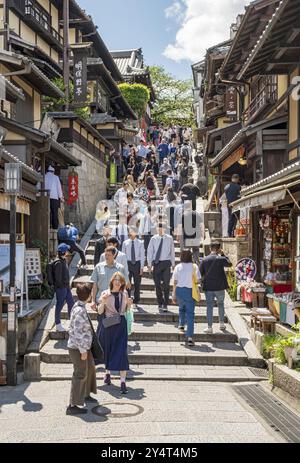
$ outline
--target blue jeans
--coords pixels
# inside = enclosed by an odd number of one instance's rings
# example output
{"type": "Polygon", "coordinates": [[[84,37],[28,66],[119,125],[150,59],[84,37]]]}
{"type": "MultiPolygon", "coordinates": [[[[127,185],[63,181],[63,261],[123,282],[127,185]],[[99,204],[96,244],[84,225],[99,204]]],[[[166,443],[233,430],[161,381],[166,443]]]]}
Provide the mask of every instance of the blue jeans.
{"type": "Polygon", "coordinates": [[[207,314],[208,326],[211,327],[213,326],[213,311],[215,297],[217,300],[218,307],[219,313],[219,321],[220,323],[224,323],[225,308],[224,306],[225,294],[225,290],[220,290],[222,291],[207,291],[205,292],[207,308],[207,314]]]}
{"type": "Polygon", "coordinates": [[[187,323],[187,327],[186,336],[191,338],[194,334],[194,330],[195,308],[195,301],[192,297],[192,289],[183,287],[184,288],[176,287],[176,299],[179,306],[179,326],[185,326],[185,323],[187,323]]]}
{"type": "Polygon", "coordinates": [[[68,309],[69,319],[70,317],[71,311],[75,303],[70,289],[70,288],[65,287],[67,288],[57,288],[55,292],[56,292],[56,297],[55,318],[55,324],[57,325],[61,323],[61,312],[65,303],[67,303],[68,309]]]}

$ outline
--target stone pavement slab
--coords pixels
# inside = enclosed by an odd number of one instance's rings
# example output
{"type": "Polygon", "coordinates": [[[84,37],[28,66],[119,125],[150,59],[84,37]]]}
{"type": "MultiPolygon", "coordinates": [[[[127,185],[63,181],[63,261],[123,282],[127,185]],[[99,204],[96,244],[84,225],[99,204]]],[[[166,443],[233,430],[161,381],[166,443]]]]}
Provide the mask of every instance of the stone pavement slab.
{"type": "Polygon", "coordinates": [[[172,382],[141,381],[137,383],[129,383],[129,394],[121,396],[118,382],[110,387],[98,386],[99,416],[91,412],[92,406],[88,405],[89,413],[83,417],[72,417],[64,415],[70,391],[70,382],[43,382],[21,384],[14,388],[4,387],[0,389],[0,442],[67,442],[130,443],[141,442],[145,443],[192,442],[263,442],[274,443],[282,441],[256,414],[243,400],[235,395],[230,386],[224,384],[192,382],[188,383],[172,382]]]}

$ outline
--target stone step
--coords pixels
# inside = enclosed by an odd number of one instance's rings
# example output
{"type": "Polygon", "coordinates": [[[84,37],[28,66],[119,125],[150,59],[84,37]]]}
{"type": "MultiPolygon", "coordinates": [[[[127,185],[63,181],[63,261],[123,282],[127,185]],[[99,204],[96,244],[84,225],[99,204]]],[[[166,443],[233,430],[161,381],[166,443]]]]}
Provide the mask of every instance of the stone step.
{"type": "MultiPolygon", "coordinates": [[[[128,381],[150,380],[186,381],[217,382],[253,382],[266,381],[266,377],[255,375],[249,367],[243,366],[228,366],[188,365],[155,365],[137,365],[131,364],[127,377],[128,381]]],[[[41,381],[71,381],[73,373],[73,365],[69,364],[49,364],[41,362],[41,381]]],[[[96,366],[97,377],[97,381],[103,381],[105,373],[105,368],[96,366]]],[[[119,386],[119,374],[112,372],[111,378],[115,386],[119,386]]]]}
{"type": "MultiPolygon", "coordinates": [[[[168,312],[159,311],[157,306],[149,304],[147,306],[146,304],[134,310],[134,318],[136,322],[150,322],[157,323],[155,322],[168,323],[178,323],[179,319],[178,308],[175,306],[170,306],[168,312]]],[[[197,307],[195,313],[195,323],[207,323],[206,309],[203,305],[202,307],[197,307]]],[[[219,323],[218,309],[214,307],[213,320],[214,323],[219,323]]],[[[88,312],[92,320],[97,320],[97,314],[88,306],[88,312]]],[[[65,305],[62,311],[62,319],[66,320],[68,317],[67,307],[65,305]]],[[[227,317],[225,314],[225,323],[229,323],[227,317]]]]}
{"type": "MultiPolygon", "coordinates": [[[[222,342],[209,343],[207,342],[198,343],[193,347],[188,347],[183,343],[178,342],[132,341],[130,340],[128,344],[128,355],[130,363],[140,365],[148,364],[163,365],[202,365],[225,366],[248,366],[248,358],[240,346],[236,343],[222,342]]],[[[61,364],[70,363],[66,340],[49,340],[41,350],[41,360],[46,363],[54,363],[61,364]]]]}
{"type": "MultiPolygon", "coordinates": [[[[132,341],[159,341],[163,342],[168,341],[184,341],[185,335],[178,331],[178,324],[174,323],[150,322],[140,321],[133,324],[133,331],[129,338],[132,341]]],[[[230,342],[234,343],[237,342],[237,338],[231,326],[227,324],[225,332],[220,331],[217,325],[215,327],[215,331],[213,335],[208,335],[204,333],[204,329],[208,326],[204,323],[199,323],[195,325],[194,342],[230,342]]],[[[69,335],[66,333],[56,332],[54,329],[49,335],[51,340],[59,340],[68,339],[69,335]]],[[[62,324],[67,329],[69,329],[69,319],[62,324]]],[[[93,321],[94,329],[96,330],[98,325],[98,321],[93,321]]]]}
{"type": "MultiPolygon", "coordinates": [[[[93,264],[94,260],[95,248],[95,246],[89,246],[86,250],[85,252],[87,257],[87,263],[89,264],[93,264]]],[[[178,248],[176,249],[175,250],[175,255],[176,257],[180,257],[181,250],[178,248]]]]}

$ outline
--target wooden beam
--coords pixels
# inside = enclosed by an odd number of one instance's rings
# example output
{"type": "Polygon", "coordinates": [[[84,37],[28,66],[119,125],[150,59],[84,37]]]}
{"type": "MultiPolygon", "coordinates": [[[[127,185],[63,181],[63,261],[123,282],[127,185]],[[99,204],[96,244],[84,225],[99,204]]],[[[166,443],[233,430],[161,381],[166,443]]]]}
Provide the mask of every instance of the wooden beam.
{"type": "Polygon", "coordinates": [[[287,44],[288,42],[289,44],[293,42],[297,37],[300,33],[300,28],[292,28],[292,30],[287,40],[287,44]]]}

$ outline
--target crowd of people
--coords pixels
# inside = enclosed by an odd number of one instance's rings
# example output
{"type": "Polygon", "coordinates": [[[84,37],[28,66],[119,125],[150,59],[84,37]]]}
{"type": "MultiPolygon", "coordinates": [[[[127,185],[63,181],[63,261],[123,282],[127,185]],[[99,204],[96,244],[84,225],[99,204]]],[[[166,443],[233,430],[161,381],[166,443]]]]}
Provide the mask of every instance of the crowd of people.
{"type": "MultiPolygon", "coordinates": [[[[95,337],[103,351],[103,361],[106,370],[104,384],[111,385],[111,371],[119,371],[121,393],[127,393],[126,376],[129,369],[128,352],[128,335],[131,331],[134,311],[144,307],[141,297],[141,280],[146,271],[153,280],[159,312],[168,312],[170,300],[179,307],[179,331],[185,333],[186,347],[194,347],[194,330],[195,308],[201,297],[199,284],[206,295],[208,325],[204,333],[213,334],[213,307],[215,297],[219,306],[220,329],[225,331],[224,316],[224,305],[225,291],[228,287],[225,271],[231,264],[218,243],[211,244],[211,254],[200,260],[200,247],[204,239],[204,224],[203,215],[197,211],[197,199],[201,194],[192,177],[188,177],[191,158],[191,148],[187,139],[180,143],[170,128],[160,140],[152,133],[152,145],[141,142],[137,148],[131,147],[128,156],[124,154],[127,171],[122,187],[116,192],[110,204],[104,201],[98,204],[96,213],[97,231],[100,236],[96,242],[94,258],[94,269],[89,283],[77,284],[78,302],[74,303],[70,287],[68,269],[65,258],[67,252],[72,249],[82,254],[82,250],[74,247],[74,240],[59,244],[57,258],[53,265],[53,282],[57,297],[55,321],[58,331],[64,331],[60,319],[60,313],[65,302],[68,306],[70,321],[68,348],[74,368],[68,414],[82,414],[87,412],[85,403],[96,401],[90,394],[96,392],[95,364],[91,350],[95,337]],[[98,328],[95,334],[86,306],[88,302],[97,314],[98,328]],[[180,263],[176,266],[175,255],[175,239],[180,243],[180,263]],[[118,219],[112,226],[110,220],[114,208],[118,219]],[[173,290],[171,295],[171,283],[173,279],[173,290]],[[157,181],[161,174],[162,182],[157,181]]],[[[82,255],[82,264],[87,262],[82,255]]]]}

